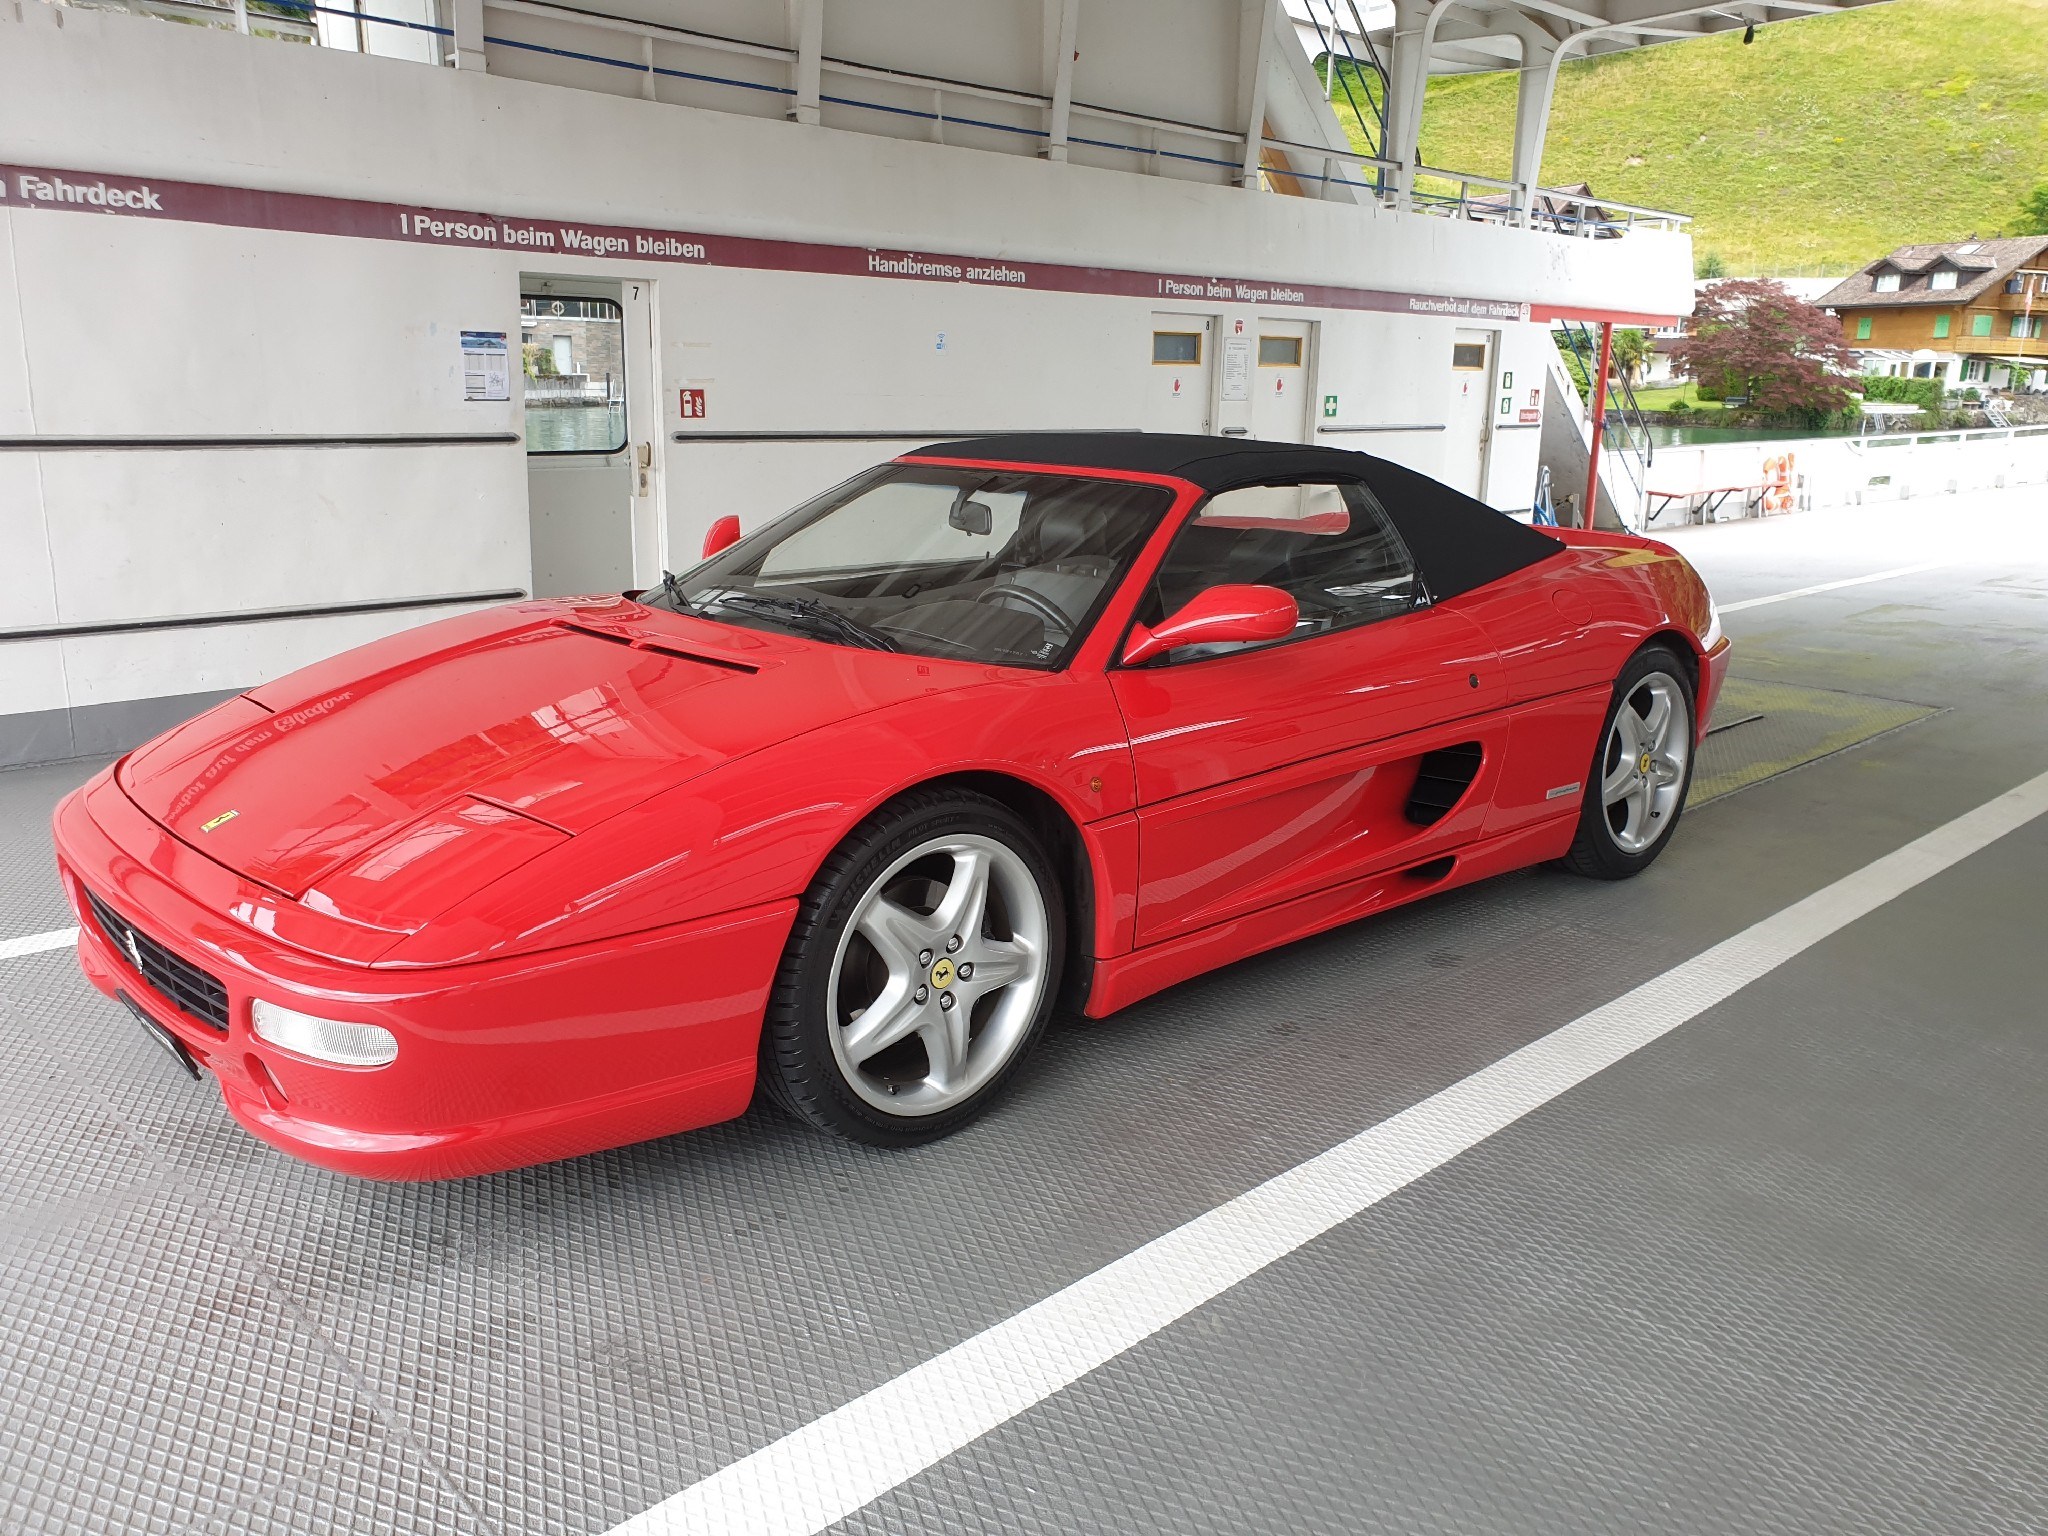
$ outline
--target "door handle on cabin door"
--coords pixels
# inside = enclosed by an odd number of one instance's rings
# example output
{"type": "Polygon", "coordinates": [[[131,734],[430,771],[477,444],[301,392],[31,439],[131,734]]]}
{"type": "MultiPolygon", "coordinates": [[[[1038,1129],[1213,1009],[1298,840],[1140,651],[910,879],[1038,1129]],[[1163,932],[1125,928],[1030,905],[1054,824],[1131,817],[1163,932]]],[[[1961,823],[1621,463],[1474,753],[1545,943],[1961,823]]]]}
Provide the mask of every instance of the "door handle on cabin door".
{"type": "Polygon", "coordinates": [[[650,494],[651,480],[652,446],[650,442],[642,442],[634,446],[635,482],[635,496],[644,497],[650,494]]]}

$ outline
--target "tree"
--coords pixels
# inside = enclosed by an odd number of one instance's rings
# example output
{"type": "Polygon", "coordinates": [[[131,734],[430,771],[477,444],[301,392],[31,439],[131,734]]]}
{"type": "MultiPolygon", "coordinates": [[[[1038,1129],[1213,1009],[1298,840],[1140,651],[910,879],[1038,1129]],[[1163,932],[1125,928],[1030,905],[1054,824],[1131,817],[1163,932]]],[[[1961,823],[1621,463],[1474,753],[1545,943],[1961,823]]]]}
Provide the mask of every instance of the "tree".
{"type": "Polygon", "coordinates": [[[1615,373],[1624,381],[1633,384],[1650,350],[1650,333],[1645,329],[1620,327],[1614,330],[1612,340],[1612,362],[1615,373]]]}
{"type": "Polygon", "coordinates": [[[2020,235],[2048,235],[2048,182],[2035,187],[2022,202],[2020,216],[2012,233],[2020,235]]]}
{"type": "Polygon", "coordinates": [[[1725,277],[1726,273],[1725,263],[1717,253],[1709,251],[1701,256],[1696,263],[1696,277],[1700,279],[1717,279],[1725,277]]]}
{"type": "Polygon", "coordinates": [[[1677,370],[1703,386],[1701,392],[1743,393],[1764,412],[1816,419],[1844,408],[1849,396],[1842,377],[1850,372],[1850,360],[1840,340],[1837,323],[1821,310],[1794,297],[1781,283],[1764,279],[1732,279],[1712,284],[1698,297],[1689,334],[1671,346],[1677,370]]]}

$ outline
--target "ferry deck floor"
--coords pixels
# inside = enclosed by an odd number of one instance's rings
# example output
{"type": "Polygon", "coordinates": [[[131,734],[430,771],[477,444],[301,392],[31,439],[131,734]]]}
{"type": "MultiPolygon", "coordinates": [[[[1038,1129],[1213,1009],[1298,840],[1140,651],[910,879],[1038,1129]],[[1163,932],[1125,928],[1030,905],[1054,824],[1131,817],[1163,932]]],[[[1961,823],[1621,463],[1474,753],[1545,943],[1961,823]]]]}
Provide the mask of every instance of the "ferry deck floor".
{"type": "MultiPolygon", "coordinates": [[[[1323,1532],[2016,1533],[2048,1530],[2048,815],[1955,844],[1846,916],[1800,934],[1734,989],[1680,1006],[1672,1028],[1575,1077],[1238,1278],[1201,1278],[1179,1315],[1046,1376],[981,1436],[919,1450],[887,1421],[822,1417],[991,1328],[998,1370],[1038,1371],[1017,1313],[1329,1148],[1463,1091],[1490,1065],[1680,968],[1786,910],[2048,771],[2048,500],[2035,488],[1677,531],[1672,537],[1710,578],[1737,646],[1732,683],[1675,845],[1640,881],[1608,885],[1537,870],[1450,893],[1191,982],[1102,1023],[1062,1020],[991,1118],[939,1146],[884,1154],[821,1138],[763,1108],[721,1128],[521,1173],[424,1187],[368,1184],[298,1165],[250,1139],[78,973],[67,949],[15,943],[69,924],[48,857],[48,811],[96,762],[0,773],[0,1531],[14,1533],[606,1532],[792,1433],[810,1457],[764,1463],[791,1481],[840,1476],[875,1496],[829,1526],[843,1532],[1323,1532]]],[[[769,1528],[724,1482],[682,1518],[632,1530],[769,1528]]],[[[1153,1303],[1118,1271],[1101,1283],[1106,1312],[1153,1303]]]]}

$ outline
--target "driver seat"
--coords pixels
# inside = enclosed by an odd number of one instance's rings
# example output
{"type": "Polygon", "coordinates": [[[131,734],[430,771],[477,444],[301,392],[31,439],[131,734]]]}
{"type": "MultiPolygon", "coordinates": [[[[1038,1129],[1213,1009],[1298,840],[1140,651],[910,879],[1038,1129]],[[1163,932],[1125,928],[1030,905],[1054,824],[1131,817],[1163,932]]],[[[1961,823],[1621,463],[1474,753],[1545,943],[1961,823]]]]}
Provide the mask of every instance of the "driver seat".
{"type": "Polygon", "coordinates": [[[1116,567],[1114,559],[1105,553],[1087,552],[1090,545],[1099,544],[1101,515],[1093,508],[1055,502],[1019,531],[1005,574],[985,593],[982,601],[1037,614],[1039,609],[1027,599],[1005,602],[1005,591],[1022,588],[1065,617],[1069,633],[1084,619],[1116,567]]]}

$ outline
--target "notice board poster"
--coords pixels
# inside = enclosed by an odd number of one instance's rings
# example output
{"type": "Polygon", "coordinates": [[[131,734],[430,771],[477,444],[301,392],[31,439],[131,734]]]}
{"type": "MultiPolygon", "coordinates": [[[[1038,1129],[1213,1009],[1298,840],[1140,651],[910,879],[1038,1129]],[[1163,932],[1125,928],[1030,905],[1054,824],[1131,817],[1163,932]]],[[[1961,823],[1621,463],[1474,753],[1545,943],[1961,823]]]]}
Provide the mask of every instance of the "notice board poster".
{"type": "Polygon", "coordinates": [[[1234,335],[1224,338],[1221,381],[1221,398],[1225,401],[1243,401],[1249,399],[1251,371],[1251,337],[1234,335]]]}
{"type": "Polygon", "coordinates": [[[510,363],[507,333],[500,331],[464,331],[460,333],[463,370],[464,399],[470,401],[508,401],[510,397],[510,363]]]}

